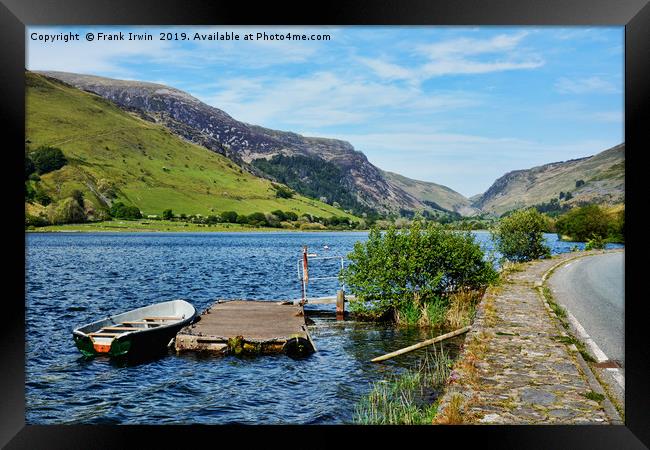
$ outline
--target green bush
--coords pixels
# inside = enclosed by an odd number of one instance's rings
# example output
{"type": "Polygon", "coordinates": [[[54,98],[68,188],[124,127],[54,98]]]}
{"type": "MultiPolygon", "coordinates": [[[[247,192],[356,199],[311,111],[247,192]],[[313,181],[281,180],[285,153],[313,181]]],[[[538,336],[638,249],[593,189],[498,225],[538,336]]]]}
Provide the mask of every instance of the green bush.
{"type": "Polygon", "coordinates": [[[294,196],[295,192],[289,188],[285,186],[278,184],[273,183],[273,188],[275,189],[277,198],[291,198],[294,196]]]}
{"type": "Polygon", "coordinates": [[[162,218],[165,220],[172,220],[174,217],[173,211],[171,209],[167,209],[162,212],[162,218]]]}
{"type": "Polygon", "coordinates": [[[47,212],[49,221],[54,224],[79,223],[85,222],[87,218],[84,210],[73,197],[69,197],[55,204],[49,205],[47,212]]]}
{"type": "Polygon", "coordinates": [[[610,220],[607,214],[597,205],[589,205],[573,209],[559,217],[555,225],[557,232],[560,236],[565,235],[574,240],[583,242],[588,240],[595,236],[602,238],[607,237],[609,232],[609,224],[610,220]]]}
{"type": "Polygon", "coordinates": [[[48,194],[41,190],[37,188],[36,188],[33,196],[33,200],[40,204],[44,206],[46,206],[52,203],[52,199],[48,194]]]}
{"type": "Polygon", "coordinates": [[[432,302],[440,302],[444,296],[461,289],[480,289],[497,279],[497,274],[471,233],[448,231],[433,222],[427,225],[416,219],[410,227],[399,230],[391,226],[384,234],[377,228],[372,229],[366,242],[357,242],[348,257],[350,264],[341,272],[341,278],[355,298],[350,305],[351,311],[361,319],[374,320],[395,319],[396,313],[406,314],[413,320],[417,314],[415,310],[432,302]]]}
{"type": "Polygon", "coordinates": [[[36,170],[39,174],[43,174],[57,170],[67,164],[67,160],[59,148],[47,146],[42,146],[32,152],[30,156],[36,170]]]}
{"type": "Polygon", "coordinates": [[[548,228],[548,220],[540,212],[533,208],[525,210],[516,211],[501,220],[491,232],[496,249],[502,254],[505,259],[517,262],[527,261],[550,256],[550,249],[544,243],[543,231],[548,228]]]}
{"type": "Polygon", "coordinates": [[[268,225],[268,223],[265,214],[264,214],[260,212],[255,212],[251,214],[250,214],[247,219],[247,223],[254,226],[264,226],[268,225]]]}
{"type": "Polygon", "coordinates": [[[281,210],[275,210],[270,213],[272,214],[280,221],[286,221],[287,219],[287,217],[285,213],[281,210]]]}
{"type": "Polygon", "coordinates": [[[593,237],[587,241],[585,246],[585,250],[599,249],[603,249],[605,246],[605,242],[603,238],[599,236],[595,235],[593,235],[593,237]]]}
{"type": "Polygon", "coordinates": [[[50,224],[49,223],[47,219],[41,216],[36,216],[28,214],[26,214],[25,217],[25,226],[27,227],[31,226],[36,227],[46,226],[50,224]]]}
{"type": "Polygon", "coordinates": [[[110,215],[115,218],[130,219],[138,219],[142,218],[141,212],[137,207],[124,205],[122,202],[114,202],[110,209],[110,215]]]}
{"type": "Polygon", "coordinates": [[[220,213],[221,218],[223,222],[230,223],[238,223],[238,214],[234,211],[225,211],[220,213]]]}
{"type": "Polygon", "coordinates": [[[71,193],[71,197],[78,203],[81,208],[84,208],[84,196],[82,191],[78,190],[73,190],[71,193]]]}
{"type": "Polygon", "coordinates": [[[27,154],[25,156],[25,180],[29,179],[30,175],[31,175],[35,172],[36,168],[33,162],[27,154]]]}

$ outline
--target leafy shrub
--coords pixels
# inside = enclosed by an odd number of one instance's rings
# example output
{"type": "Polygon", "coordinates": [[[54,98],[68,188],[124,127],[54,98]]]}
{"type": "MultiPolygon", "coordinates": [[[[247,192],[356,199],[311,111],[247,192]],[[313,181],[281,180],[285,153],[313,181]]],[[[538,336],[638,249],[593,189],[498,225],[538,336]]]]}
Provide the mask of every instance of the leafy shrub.
{"type": "Polygon", "coordinates": [[[84,196],[82,191],[78,190],[73,190],[71,193],[71,197],[78,203],[81,208],[84,208],[84,196]]]}
{"type": "Polygon", "coordinates": [[[40,174],[48,173],[59,169],[67,164],[67,160],[59,148],[47,146],[42,146],[32,152],[30,156],[36,170],[40,174]]]}
{"type": "Polygon", "coordinates": [[[395,319],[396,313],[413,317],[415,308],[428,307],[429,303],[445,301],[443,297],[460,289],[481,289],[499,277],[470,232],[452,232],[432,223],[426,226],[419,220],[415,220],[410,228],[398,230],[392,226],[384,234],[377,228],[372,229],[366,242],[357,242],[348,257],[350,263],[341,273],[342,279],[356,298],[350,305],[352,312],[362,319],[372,320],[395,319]]]}
{"type": "Polygon", "coordinates": [[[235,211],[225,211],[220,213],[221,218],[223,222],[230,223],[237,223],[238,215],[235,211]]]}
{"type": "Polygon", "coordinates": [[[271,214],[275,216],[279,221],[285,221],[287,220],[287,216],[286,215],[283,211],[279,210],[276,210],[271,212],[271,214]]]}
{"type": "Polygon", "coordinates": [[[142,218],[141,212],[138,207],[132,206],[128,206],[120,202],[114,202],[110,209],[110,213],[113,218],[134,219],[138,219],[142,218]]]}
{"type": "Polygon", "coordinates": [[[172,220],[174,216],[173,212],[171,209],[167,209],[162,212],[162,218],[165,220],[172,220]]]}
{"type": "Polygon", "coordinates": [[[48,206],[52,203],[52,199],[48,194],[41,190],[37,188],[36,188],[33,196],[33,200],[40,204],[44,206],[48,206]]]}
{"type": "Polygon", "coordinates": [[[36,168],[33,162],[27,154],[25,156],[25,180],[29,179],[30,175],[32,175],[36,170],[36,168]]]}
{"type": "Polygon", "coordinates": [[[294,191],[287,187],[282,185],[273,183],[272,185],[276,192],[276,197],[279,198],[291,198],[295,195],[294,191]]]}
{"type": "Polygon", "coordinates": [[[81,223],[86,221],[86,215],[84,210],[73,197],[68,197],[56,204],[52,204],[48,206],[47,215],[50,222],[54,224],[81,223]]]}
{"type": "Polygon", "coordinates": [[[208,216],[206,219],[206,223],[211,225],[216,224],[221,222],[221,221],[220,217],[213,215],[208,215],[208,216]]]}
{"type": "Polygon", "coordinates": [[[585,246],[585,250],[599,249],[603,249],[605,246],[605,242],[602,237],[595,235],[592,238],[587,241],[585,246]]]}
{"type": "Polygon", "coordinates": [[[25,226],[27,227],[31,226],[36,227],[46,226],[50,224],[49,223],[48,220],[44,217],[27,214],[25,216],[25,226]]]}
{"type": "Polygon", "coordinates": [[[608,235],[609,219],[606,213],[597,205],[589,205],[573,209],[558,218],[556,225],[557,234],[569,236],[574,240],[579,241],[586,241],[594,236],[604,238],[608,235]]]}
{"type": "Polygon", "coordinates": [[[497,250],[502,254],[505,259],[516,262],[527,261],[534,259],[548,257],[550,256],[550,250],[544,243],[543,231],[548,227],[547,219],[538,211],[533,208],[517,211],[502,219],[491,232],[497,250]]]}
{"type": "Polygon", "coordinates": [[[248,216],[248,224],[255,226],[266,226],[268,223],[265,214],[264,214],[260,212],[254,212],[248,216]]]}

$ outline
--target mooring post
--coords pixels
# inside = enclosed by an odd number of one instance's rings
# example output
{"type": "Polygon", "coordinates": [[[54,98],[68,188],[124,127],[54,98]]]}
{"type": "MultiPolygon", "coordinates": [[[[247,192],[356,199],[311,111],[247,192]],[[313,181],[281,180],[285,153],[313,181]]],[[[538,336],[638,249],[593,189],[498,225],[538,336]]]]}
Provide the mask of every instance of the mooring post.
{"type": "Polygon", "coordinates": [[[338,290],[337,292],[336,309],[336,316],[337,320],[344,320],[345,304],[345,295],[343,290],[338,290]]]}

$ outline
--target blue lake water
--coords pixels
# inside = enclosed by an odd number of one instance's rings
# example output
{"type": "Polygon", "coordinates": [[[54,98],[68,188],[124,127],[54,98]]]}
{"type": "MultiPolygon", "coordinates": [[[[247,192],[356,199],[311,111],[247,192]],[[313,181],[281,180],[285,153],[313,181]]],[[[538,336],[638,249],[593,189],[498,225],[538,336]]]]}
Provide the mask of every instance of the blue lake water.
{"type": "MultiPolygon", "coordinates": [[[[178,424],[330,424],[351,423],[356,402],[370,390],[371,383],[417,363],[417,352],[379,364],[370,363],[369,359],[427,338],[431,332],[350,321],[337,322],[332,316],[334,305],[307,305],[306,312],[314,321],[309,330],[319,352],[297,361],[283,355],[253,358],[170,354],[131,366],[102,357],[83,359],[74,345],[71,332],[74,327],[124,311],[162,301],[180,298],[190,301],[201,312],[217,299],[287,300],[301,297],[296,265],[304,244],[320,256],[345,256],[357,241],[365,240],[368,233],[277,233],[60,233],[27,235],[26,262],[26,420],[27,424],[66,424],[71,423],[178,424]]],[[[338,260],[314,261],[310,268],[311,277],[336,275],[338,260]]],[[[337,281],[327,281],[310,286],[309,297],[334,296],[337,281]]],[[[568,252],[575,245],[582,249],[585,244],[561,242],[551,234],[545,236],[554,253],[568,252]]],[[[475,232],[477,241],[489,252],[492,245],[487,232],[475,232]]],[[[445,345],[446,352],[456,353],[459,339],[445,345]]]]}

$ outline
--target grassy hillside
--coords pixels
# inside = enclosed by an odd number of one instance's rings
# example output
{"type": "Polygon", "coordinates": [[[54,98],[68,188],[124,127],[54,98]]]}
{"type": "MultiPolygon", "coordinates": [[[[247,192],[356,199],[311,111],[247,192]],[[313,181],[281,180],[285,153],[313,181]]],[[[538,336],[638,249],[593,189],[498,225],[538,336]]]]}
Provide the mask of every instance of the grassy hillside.
{"type": "Polygon", "coordinates": [[[383,171],[384,176],[391,182],[429,206],[433,203],[446,210],[456,212],[464,216],[468,216],[478,213],[478,210],[472,207],[469,200],[457,192],[447,187],[435,183],[422,181],[411,179],[395,173],[383,171]]]}
{"type": "Polygon", "coordinates": [[[65,198],[75,189],[82,190],[86,201],[100,209],[104,203],[99,185],[113,184],[117,196],[114,200],[136,206],[145,214],[159,214],[166,209],[172,209],[176,213],[208,215],[230,210],[243,214],[281,210],[327,217],[334,215],[353,217],[341,210],[318,201],[297,195],[292,198],[277,198],[275,189],[270,181],[255,177],[243,171],[227,158],[176,137],[163,127],[128,114],[100,97],[33,73],[26,72],[26,127],[27,145],[31,150],[43,145],[59,147],[69,162],[62,168],[42,176],[39,186],[55,201],[65,198]]]}
{"type": "Polygon", "coordinates": [[[510,210],[547,203],[553,199],[569,206],[591,203],[606,205],[614,205],[624,203],[625,185],[625,145],[621,144],[590,157],[548,164],[529,169],[511,172],[498,179],[483,195],[474,200],[474,205],[485,211],[500,215],[510,210]],[[565,196],[570,193],[569,199],[560,198],[560,194],[565,196]]]}

